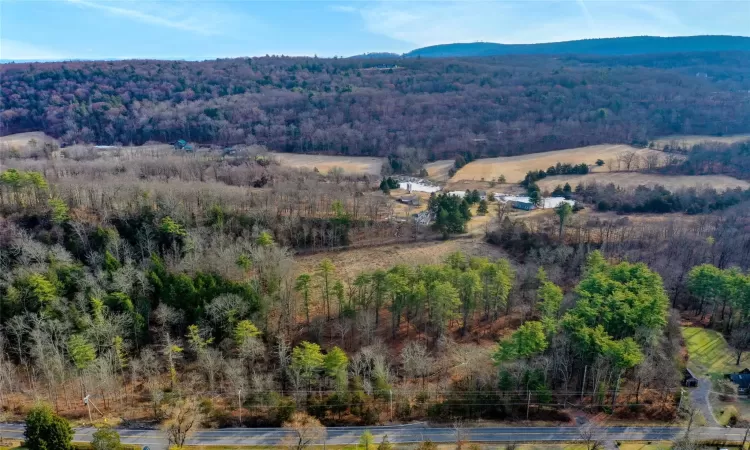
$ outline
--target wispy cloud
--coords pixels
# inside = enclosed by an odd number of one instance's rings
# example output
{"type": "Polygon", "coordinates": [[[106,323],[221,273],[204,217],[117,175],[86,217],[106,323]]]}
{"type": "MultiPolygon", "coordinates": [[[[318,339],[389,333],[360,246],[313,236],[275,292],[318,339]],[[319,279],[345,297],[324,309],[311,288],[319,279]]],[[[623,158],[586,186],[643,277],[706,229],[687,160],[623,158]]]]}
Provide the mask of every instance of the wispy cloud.
{"type": "Polygon", "coordinates": [[[667,26],[680,27],[684,25],[676,12],[655,4],[637,2],[635,3],[626,3],[623,4],[634,9],[640,13],[645,14],[645,18],[651,20],[655,21],[667,26]]]}
{"type": "MultiPolygon", "coordinates": [[[[668,36],[694,34],[696,29],[694,21],[682,20],[698,6],[706,6],[701,2],[662,2],[657,5],[647,0],[610,1],[562,0],[508,1],[456,0],[420,1],[381,0],[367,3],[355,3],[355,10],[361,17],[368,31],[413,45],[424,46],[442,43],[486,41],[505,43],[528,43],[591,38],[642,35],[646,34],[668,36]]],[[[742,8],[739,2],[730,2],[717,9],[733,10],[735,16],[742,8]]],[[[722,21],[730,13],[722,11],[722,21]]]]}
{"type": "MultiPolygon", "coordinates": [[[[68,2],[84,8],[99,10],[111,15],[122,17],[139,22],[151,25],[170,28],[197,33],[206,36],[223,34],[223,30],[216,19],[222,19],[214,14],[207,14],[166,8],[162,7],[158,10],[153,9],[156,3],[152,2],[137,2],[133,1],[119,2],[107,2],[88,0],[67,0],[68,2]],[[145,5],[152,7],[151,11],[146,10],[145,5]]],[[[178,4],[173,2],[173,6],[178,4]]]]}
{"type": "Polygon", "coordinates": [[[68,58],[63,54],[53,50],[25,42],[2,38],[0,41],[0,59],[5,60],[31,60],[35,61],[50,60],[60,60],[68,58]]]}
{"type": "Polygon", "coordinates": [[[328,9],[332,11],[347,13],[357,13],[358,9],[353,6],[349,5],[345,5],[335,4],[329,6],[328,9]]]}
{"type": "Polygon", "coordinates": [[[594,24],[593,18],[585,2],[585,0],[577,0],[576,2],[580,8],[586,20],[587,24],[589,28],[593,28],[594,24]]]}
{"type": "Polygon", "coordinates": [[[502,35],[503,16],[513,7],[511,3],[501,2],[462,1],[414,2],[382,1],[377,3],[365,4],[357,10],[364,21],[366,29],[371,32],[416,45],[432,45],[441,43],[499,39],[502,35]]]}

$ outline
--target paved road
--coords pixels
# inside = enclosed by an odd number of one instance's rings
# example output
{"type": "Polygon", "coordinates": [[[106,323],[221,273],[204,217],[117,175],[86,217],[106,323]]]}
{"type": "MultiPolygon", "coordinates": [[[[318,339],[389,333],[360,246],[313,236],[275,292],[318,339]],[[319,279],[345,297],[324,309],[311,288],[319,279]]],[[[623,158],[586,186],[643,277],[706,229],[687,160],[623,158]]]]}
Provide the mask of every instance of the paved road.
{"type": "MultiPolygon", "coordinates": [[[[347,445],[356,444],[364,430],[370,430],[377,443],[386,435],[391,443],[410,443],[428,440],[435,442],[456,442],[456,431],[451,428],[439,428],[427,427],[423,423],[399,426],[351,427],[333,427],[327,429],[326,444],[347,445]]],[[[494,427],[465,429],[466,441],[491,443],[506,442],[575,441],[581,439],[578,428],[574,427],[494,427]]],[[[197,432],[188,440],[188,444],[209,446],[214,445],[230,446],[237,445],[277,445],[287,443],[295,437],[293,432],[278,428],[239,428],[235,429],[204,430],[197,432]]],[[[598,430],[596,438],[603,441],[645,441],[672,440],[684,434],[684,429],[677,427],[607,427],[598,430]]],[[[147,445],[153,450],[167,449],[167,440],[164,434],[157,430],[142,430],[120,429],[121,441],[126,444],[147,445]]],[[[744,435],[744,429],[728,429],[716,427],[695,428],[691,436],[696,439],[722,439],[741,442],[744,435]]],[[[6,438],[23,439],[23,424],[0,424],[0,435],[6,438]]],[[[89,442],[95,430],[91,428],[75,429],[74,441],[89,442]]]]}

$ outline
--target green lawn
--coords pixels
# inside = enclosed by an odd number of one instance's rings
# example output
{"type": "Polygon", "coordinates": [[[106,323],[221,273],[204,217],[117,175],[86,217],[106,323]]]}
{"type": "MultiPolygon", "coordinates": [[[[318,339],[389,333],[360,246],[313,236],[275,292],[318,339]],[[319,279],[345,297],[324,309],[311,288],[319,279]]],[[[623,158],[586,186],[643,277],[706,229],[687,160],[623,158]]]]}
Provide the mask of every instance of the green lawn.
{"type": "Polygon", "coordinates": [[[750,366],[750,353],[745,353],[739,366],[735,365],[736,358],[734,353],[724,338],[719,332],[698,327],[682,327],[682,332],[689,355],[688,366],[697,375],[720,375],[737,371],[750,366]]]}

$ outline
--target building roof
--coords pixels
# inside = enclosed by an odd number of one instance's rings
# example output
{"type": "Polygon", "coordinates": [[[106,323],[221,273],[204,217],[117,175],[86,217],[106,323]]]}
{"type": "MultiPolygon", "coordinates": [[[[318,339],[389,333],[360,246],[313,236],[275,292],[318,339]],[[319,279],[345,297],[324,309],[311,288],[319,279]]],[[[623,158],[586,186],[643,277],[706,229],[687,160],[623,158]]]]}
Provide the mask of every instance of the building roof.
{"type": "MultiPolygon", "coordinates": [[[[554,208],[558,206],[563,203],[567,203],[574,207],[576,201],[568,200],[563,197],[547,197],[543,199],[543,208],[554,208]]],[[[506,202],[532,203],[528,196],[502,196],[502,194],[495,194],[499,201],[506,202]]]]}
{"type": "Polygon", "coordinates": [[[747,389],[750,385],[750,374],[732,374],[728,376],[731,381],[736,384],[743,389],[747,389]]]}

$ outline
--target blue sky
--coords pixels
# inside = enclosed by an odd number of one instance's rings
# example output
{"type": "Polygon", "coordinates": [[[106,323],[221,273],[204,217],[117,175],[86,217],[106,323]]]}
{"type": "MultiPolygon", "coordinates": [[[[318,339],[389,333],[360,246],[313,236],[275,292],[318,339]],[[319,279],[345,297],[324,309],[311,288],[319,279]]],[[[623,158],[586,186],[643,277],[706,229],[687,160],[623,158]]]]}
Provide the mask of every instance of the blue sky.
{"type": "Polygon", "coordinates": [[[21,60],[133,58],[163,58],[198,59],[275,54],[296,55],[343,56],[378,51],[402,53],[419,47],[443,43],[485,41],[505,43],[531,43],[602,37],[645,35],[671,36],[705,34],[750,35],[750,0],[696,1],[692,0],[650,1],[626,0],[556,0],[485,1],[475,0],[431,1],[339,1],[305,0],[301,1],[207,0],[0,0],[0,60],[21,60]]]}

